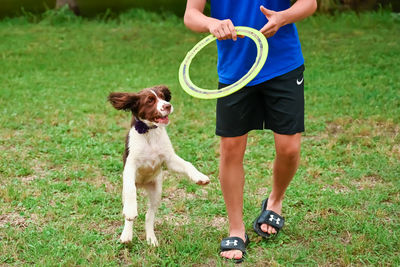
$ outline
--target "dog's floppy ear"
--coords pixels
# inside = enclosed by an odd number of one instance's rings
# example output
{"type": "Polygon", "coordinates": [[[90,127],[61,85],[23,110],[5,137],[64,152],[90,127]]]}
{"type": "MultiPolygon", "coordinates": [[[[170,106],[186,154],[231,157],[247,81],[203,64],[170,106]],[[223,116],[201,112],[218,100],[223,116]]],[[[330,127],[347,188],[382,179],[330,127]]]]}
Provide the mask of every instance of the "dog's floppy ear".
{"type": "Polygon", "coordinates": [[[171,93],[168,87],[164,85],[160,85],[159,88],[159,90],[163,93],[165,100],[165,101],[169,102],[171,99],[171,93]]]}
{"type": "Polygon", "coordinates": [[[134,93],[129,93],[113,92],[109,94],[108,99],[108,100],[113,106],[115,108],[118,110],[127,110],[125,111],[132,110],[134,113],[137,108],[139,97],[138,95],[134,93]]]}

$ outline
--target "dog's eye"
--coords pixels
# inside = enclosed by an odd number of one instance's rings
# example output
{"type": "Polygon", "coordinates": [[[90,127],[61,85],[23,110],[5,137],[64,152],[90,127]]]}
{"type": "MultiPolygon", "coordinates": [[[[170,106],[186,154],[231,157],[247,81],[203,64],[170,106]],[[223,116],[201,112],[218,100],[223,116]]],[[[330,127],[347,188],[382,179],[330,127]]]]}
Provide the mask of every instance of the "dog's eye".
{"type": "Polygon", "coordinates": [[[149,104],[153,103],[155,99],[153,97],[149,97],[147,100],[148,105],[149,104]]]}

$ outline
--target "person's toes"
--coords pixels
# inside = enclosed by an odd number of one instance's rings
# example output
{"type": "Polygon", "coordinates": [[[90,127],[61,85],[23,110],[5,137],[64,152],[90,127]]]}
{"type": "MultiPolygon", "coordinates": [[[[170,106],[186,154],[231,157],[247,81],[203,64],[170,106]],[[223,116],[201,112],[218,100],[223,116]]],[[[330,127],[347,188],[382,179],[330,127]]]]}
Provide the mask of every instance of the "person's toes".
{"type": "Polygon", "coordinates": [[[238,259],[237,260],[242,258],[242,252],[241,251],[237,251],[234,255],[234,259],[238,259]]]}
{"type": "Polygon", "coordinates": [[[227,251],[223,252],[221,252],[220,255],[225,258],[228,258],[228,254],[229,255],[227,251]]]}
{"type": "Polygon", "coordinates": [[[233,250],[229,251],[221,252],[220,255],[225,258],[230,259],[240,259],[242,256],[242,252],[238,250],[233,250]]]}
{"type": "Polygon", "coordinates": [[[271,234],[275,234],[276,232],[276,231],[272,226],[268,226],[268,233],[271,234]]]}
{"type": "Polygon", "coordinates": [[[263,232],[268,232],[269,227],[268,226],[267,224],[262,224],[261,227],[260,227],[263,232]]]}
{"type": "Polygon", "coordinates": [[[262,224],[260,228],[261,228],[262,231],[267,233],[270,234],[275,234],[277,233],[275,228],[274,228],[271,226],[266,224],[262,224]]]}
{"type": "Polygon", "coordinates": [[[241,251],[237,250],[233,250],[229,255],[229,259],[239,259],[243,256],[242,255],[241,251]]]}

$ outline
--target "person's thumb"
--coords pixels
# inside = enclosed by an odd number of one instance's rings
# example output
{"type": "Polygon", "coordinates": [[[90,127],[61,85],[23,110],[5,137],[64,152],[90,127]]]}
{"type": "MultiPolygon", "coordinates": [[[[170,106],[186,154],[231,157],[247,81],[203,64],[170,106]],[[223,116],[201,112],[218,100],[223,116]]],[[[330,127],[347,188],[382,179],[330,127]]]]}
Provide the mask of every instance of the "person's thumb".
{"type": "Polygon", "coordinates": [[[268,18],[271,14],[272,16],[272,11],[267,9],[263,6],[261,4],[260,8],[261,12],[268,18]]]}

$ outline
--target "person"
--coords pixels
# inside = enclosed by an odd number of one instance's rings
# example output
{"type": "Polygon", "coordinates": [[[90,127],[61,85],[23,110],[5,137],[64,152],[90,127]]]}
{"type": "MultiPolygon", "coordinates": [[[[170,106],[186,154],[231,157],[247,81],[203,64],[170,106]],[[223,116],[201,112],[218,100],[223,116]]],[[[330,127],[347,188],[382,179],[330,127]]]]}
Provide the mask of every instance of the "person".
{"type": "Polygon", "coordinates": [[[268,198],[263,201],[261,214],[255,221],[253,227],[258,234],[266,238],[277,233],[283,225],[283,217],[281,217],[282,203],[286,189],[294,176],[299,165],[300,155],[301,134],[304,130],[304,62],[297,30],[294,23],[313,14],[317,7],[316,0],[297,0],[292,6],[289,0],[264,0],[260,1],[240,0],[211,0],[211,16],[204,15],[206,0],[187,0],[184,21],[185,26],[194,32],[209,32],[217,38],[219,88],[232,84],[246,74],[254,62],[256,51],[254,43],[248,38],[239,38],[234,26],[246,26],[258,29],[267,38],[269,46],[267,61],[258,75],[242,89],[228,96],[218,99],[216,110],[216,133],[220,138],[220,155],[219,178],[228,216],[229,226],[229,236],[221,242],[221,256],[239,262],[244,259],[246,246],[249,242],[243,220],[243,204],[244,174],[243,161],[249,131],[257,129],[269,129],[273,131],[276,155],[273,166],[273,186],[268,198]]]}

